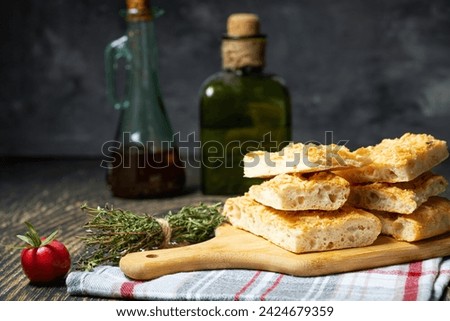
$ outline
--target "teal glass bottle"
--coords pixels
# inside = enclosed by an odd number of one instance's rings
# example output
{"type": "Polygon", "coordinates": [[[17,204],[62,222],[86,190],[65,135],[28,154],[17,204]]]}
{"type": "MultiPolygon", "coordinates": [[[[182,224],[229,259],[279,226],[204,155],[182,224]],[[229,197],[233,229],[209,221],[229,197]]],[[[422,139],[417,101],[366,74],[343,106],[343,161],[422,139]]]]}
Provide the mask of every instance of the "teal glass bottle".
{"type": "Polygon", "coordinates": [[[227,32],[222,41],[222,70],[206,79],[200,91],[200,130],[202,158],[201,181],[203,194],[228,195],[245,193],[251,185],[261,183],[259,179],[244,178],[242,159],[247,152],[254,150],[278,151],[291,140],[291,108],[289,91],[283,80],[278,76],[264,72],[266,36],[259,33],[259,17],[252,14],[235,14],[228,17],[227,32]]]}
{"type": "Polygon", "coordinates": [[[172,196],[182,192],[185,182],[185,169],[175,142],[173,132],[164,106],[158,79],[157,66],[157,47],[154,29],[154,16],[148,0],[127,0],[126,20],[127,28],[126,35],[110,43],[105,50],[105,62],[108,97],[116,109],[120,110],[120,116],[115,143],[105,147],[107,151],[108,163],[107,181],[113,195],[126,198],[139,198],[172,196]],[[123,95],[119,97],[117,88],[119,67],[122,60],[125,71],[125,87],[123,95]]]}

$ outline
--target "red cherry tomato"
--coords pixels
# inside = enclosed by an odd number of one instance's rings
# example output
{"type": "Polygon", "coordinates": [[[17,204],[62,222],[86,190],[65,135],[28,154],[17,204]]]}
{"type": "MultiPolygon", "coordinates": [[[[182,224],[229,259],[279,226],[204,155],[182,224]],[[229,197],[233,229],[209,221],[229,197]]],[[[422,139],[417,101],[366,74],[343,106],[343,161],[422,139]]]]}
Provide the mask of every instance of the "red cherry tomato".
{"type": "Polygon", "coordinates": [[[71,264],[71,260],[69,252],[63,244],[55,239],[56,232],[52,233],[48,238],[40,238],[31,224],[25,223],[29,229],[25,236],[17,236],[29,245],[21,251],[21,263],[23,271],[31,282],[42,283],[52,282],[64,278],[70,269],[71,264]]]}

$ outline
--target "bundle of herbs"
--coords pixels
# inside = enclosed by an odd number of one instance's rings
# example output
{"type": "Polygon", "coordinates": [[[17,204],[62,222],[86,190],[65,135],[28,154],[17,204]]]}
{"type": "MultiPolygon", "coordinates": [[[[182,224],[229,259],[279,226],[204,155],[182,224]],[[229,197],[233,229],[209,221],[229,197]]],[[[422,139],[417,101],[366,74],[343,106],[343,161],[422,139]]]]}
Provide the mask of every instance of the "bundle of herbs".
{"type": "Polygon", "coordinates": [[[80,208],[87,213],[89,218],[85,225],[86,235],[81,237],[86,247],[85,251],[78,262],[78,268],[85,270],[90,270],[99,265],[106,264],[117,265],[121,257],[128,253],[174,246],[198,243],[213,238],[215,229],[225,221],[225,217],[221,213],[221,203],[209,204],[200,203],[194,206],[186,206],[175,212],[170,211],[162,218],[145,214],[140,214],[107,205],[103,207],[92,208],[85,204],[80,208]]]}

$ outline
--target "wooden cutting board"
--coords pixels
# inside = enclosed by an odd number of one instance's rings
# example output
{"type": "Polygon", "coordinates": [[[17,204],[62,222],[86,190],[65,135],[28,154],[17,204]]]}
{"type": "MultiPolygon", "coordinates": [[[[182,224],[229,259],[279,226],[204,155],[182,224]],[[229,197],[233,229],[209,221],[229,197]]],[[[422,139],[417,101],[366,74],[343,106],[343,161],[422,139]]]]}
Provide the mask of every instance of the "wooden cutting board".
{"type": "Polygon", "coordinates": [[[228,224],[224,224],[217,229],[215,237],[205,242],[182,247],[163,249],[141,252],[131,253],[123,257],[120,262],[120,267],[124,274],[133,279],[140,280],[148,280],[173,273],[203,270],[222,269],[247,269],[271,271],[298,276],[315,276],[354,271],[385,266],[450,255],[450,233],[414,243],[400,242],[386,236],[381,236],[370,246],[359,248],[345,249],[322,252],[296,254],[283,249],[251,233],[235,228],[228,224]]]}

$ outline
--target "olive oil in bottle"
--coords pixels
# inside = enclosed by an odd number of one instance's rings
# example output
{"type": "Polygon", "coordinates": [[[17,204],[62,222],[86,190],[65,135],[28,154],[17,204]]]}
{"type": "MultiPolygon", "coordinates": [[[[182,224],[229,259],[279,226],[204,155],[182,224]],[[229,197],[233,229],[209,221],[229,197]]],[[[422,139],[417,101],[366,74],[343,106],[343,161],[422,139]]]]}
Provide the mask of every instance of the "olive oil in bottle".
{"type": "Polygon", "coordinates": [[[169,120],[166,114],[158,81],[156,40],[154,32],[154,13],[151,9],[149,0],[127,0],[126,22],[127,26],[127,34],[109,44],[105,51],[105,60],[107,77],[108,95],[116,109],[120,110],[120,118],[116,138],[117,146],[108,157],[113,160],[108,163],[107,183],[113,195],[126,198],[145,198],[164,197],[176,195],[183,191],[185,183],[185,167],[180,158],[169,120]],[[117,67],[121,59],[125,61],[126,79],[124,98],[120,100],[116,89],[117,67]]]}
{"type": "Polygon", "coordinates": [[[282,79],[275,74],[264,73],[266,36],[259,31],[259,16],[252,14],[233,14],[227,20],[227,32],[222,39],[222,70],[206,79],[200,91],[200,131],[202,150],[202,193],[207,194],[226,195],[241,194],[247,191],[250,186],[262,180],[243,178],[243,156],[248,152],[254,150],[278,151],[291,140],[291,109],[289,92],[282,79]]]}

